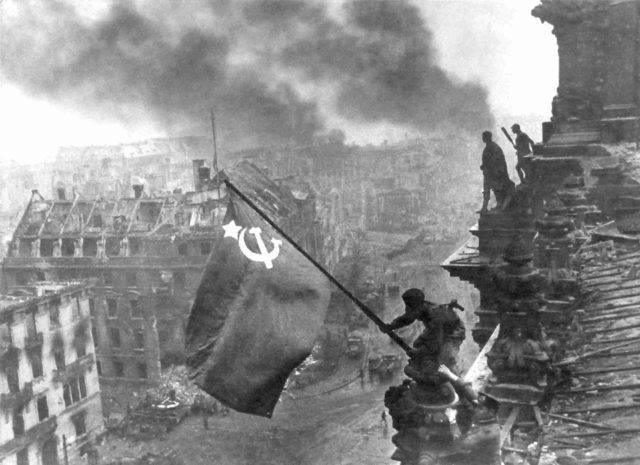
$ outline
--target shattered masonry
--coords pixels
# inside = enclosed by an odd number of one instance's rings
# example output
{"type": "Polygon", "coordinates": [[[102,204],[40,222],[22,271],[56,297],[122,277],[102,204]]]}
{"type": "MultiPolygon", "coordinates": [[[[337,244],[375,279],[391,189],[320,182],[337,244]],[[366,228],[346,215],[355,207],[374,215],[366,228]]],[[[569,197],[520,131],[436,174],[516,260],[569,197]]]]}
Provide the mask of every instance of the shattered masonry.
{"type": "MultiPolygon", "coordinates": [[[[117,389],[124,380],[134,387],[158,378],[161,367],[184,362],[184,330],[193,297],[209,254],[222,231],[221,225],[226,211],[225,189],[213,185],[208,168],[199,161],[194,163],[197,191],[184,194],[178,193],[161,197],[146,197],[142,185],[134,185],[131,197],[88,200],[79,195],[72,199],[45,200],[35,191],[14,234],[2,271],[9,285],[22,285],[33,281],[93,278],[96,282],[89,300],[92,318],[91,330],[97,349],[96,367],[102,386],[117,389]]],[[[250,163],[243,162],[229,172],[235,183],[296,238],[312,253],[317,253],[316,245],[321,242],[313,228],[315,216],[314,197],[306,193],[300,201],[285,187],[280,188],[250,163]]],[[[105,409],[121,409],[125,406],[105,402],[105,409]]]]}
{"type": "Polygon", "coordinates": [[[501,436],[502,460],[507,463],[635,463],[640,453],[635,439],[640,421],[636,401],[638,385],[638,306],[637,276],[640,230],[640,178],[638,174],[637,148],[640,101],[640,1],[612,1],[543,0],[532,15],[552,24],[558,43],[560,66],[559,86],[550,122],[543,123],[543,141],[526,160],[526,182],[518,186],[508,208],[481,214],[478,223],[470,230],[474,237],[442,264],[450,274],[473,284],[481,293],[480,319],[473,332],[475,341],[484,343],[499,322],[499,338],[487,356],[493,374],[483,392],[499,403],[498,416],[504,432],[501,436]]]}

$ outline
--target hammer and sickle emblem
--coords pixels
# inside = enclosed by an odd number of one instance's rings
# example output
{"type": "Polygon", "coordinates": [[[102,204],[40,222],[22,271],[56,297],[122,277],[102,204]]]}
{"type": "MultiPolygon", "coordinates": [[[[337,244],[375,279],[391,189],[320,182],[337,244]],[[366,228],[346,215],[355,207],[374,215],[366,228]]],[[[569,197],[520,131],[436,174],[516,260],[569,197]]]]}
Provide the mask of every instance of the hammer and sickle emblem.
{"type": "Polygon", "coordinates": [[[260,253],[255,253],[248,248],[245,242],[245,234],[248,228],[243,228],[240,234],[238,241],[240,249],[245,256],[249,259],[256,262],[263,262],[268,270],[274,267],[273,266],[272,262],[278,257],[282,241],[272,238],[271,241],[273,245],[273,249],[269,252],[261,236],[261,229],[257,227],[249,228],[249,233],[255,236],[260,253]]]}
{"type": "Polygon", "coordinates": [[[273,268],[273,261],[278,257],[282,241],[277,239],[272,238],[273,249],[269,252],[261,236],[262,231],[259,227],[243,228],[236,224],[233,219],[231,222],[223,226],[225,233],[224,237],[231,237],[237,240],[241,251],[245,257],[252,261],[264,263],[267,269],[273,268]],[[260,253],[254,252],[247,247],[245,240],[245,235],[247,231],[255,236],[256,242],[260,253]]]}

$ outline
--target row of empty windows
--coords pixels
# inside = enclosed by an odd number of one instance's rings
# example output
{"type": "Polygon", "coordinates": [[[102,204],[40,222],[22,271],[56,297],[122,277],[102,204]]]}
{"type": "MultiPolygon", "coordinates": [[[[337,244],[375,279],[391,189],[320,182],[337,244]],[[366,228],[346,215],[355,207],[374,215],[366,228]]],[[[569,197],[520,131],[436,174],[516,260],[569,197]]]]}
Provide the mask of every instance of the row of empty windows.
{"type": "MultiPolygon", "coordinates": [[[[135,271],[116,270],[103,272],[98,270],[59,269],[55,272],[31,271],[18,271],[11,275],[16,285],[27,285],[35,281],[57,280],[68,281],[81,279],[96,278],[105,286],[110,287],[125,287],[158,286],[165,285],[168,283],[166,271],[155,274],[145,271],[140,274],[135,271]]],[[[173,286],[178,289],[184,289],[186,285],[186,273],[180,269],[172,272],[168,275],[173,282],[173,286]]],[[[198,278],[200,272],[197,272],[198,278]]]]}
{"type": "MultiPolygon", "coordinates": [[[[36,322],[36,315],[38,311],[38,307],[34,305],[25,310],[25,317],[26,333],[28,338],[35,338],[40,331],[41,333],[43,328],[38,328],[36,322]]],[[[60,315],[61,299],[57,297],[49,301],[47,310],[51,327],[58,327],[61,325],[60,320],[60,315]]],[[[70,297],[71,319],[72,323],[78,321],[82,316],[81,304],[79,296],[70,297]]],[[[13,343],[13,328],[8,324],[3,331],[3,335],[8,338],[8,342],[13,343]]]]}
{"type": "MultiPolygon", "coordinates": [[[[144,317],[143,304],[137,299],[129,299],[127,303],[128,309],[129,314],[132,319],[143,319],[144,317]]],[[[117,319],[119,315],[118,309],[119,311],[118,299],[108,298],[106,300],[106,315],[108,319],[117,319]]],[[[92,317],[95,317],[95,303],[90,303],[90,309],[92,317]]]]}
{"type": "MultiPolygon", "coordinates": [[[[72,379],[63,385],[63,398],[65,403],[65,407],[69,407],[87,397],[86,386],[84,377],[80,376],[72,379]]],[[[14,437],[19,437],[25,434],[24,412],[28,410],[28,404],[23,407],[16,407],[12,413],[12,426],[14,437]]],[[[47,395],[45,394],[36,398],[35,404],[39,423],[49,418],[49,412],[47,395]]],[[[83,436],[86,432],[86,424],[85,422],[86,412],[82,411],[70,417],[74,425],[76,436],[83,436]]]]}
{"type": "MultiPolygon", "coordinates": [[[[40,239],[39,250],[39,257],[51,257],[55,255],[66,257],[82,256],[87,257],[97,257],[100,244],[98,238],[84,238],[81,247],[77,239],[67,238],[60,240],[60,247],[57,239],[40,239]],[[55,251],[59,246],[59,252],[55,251]]],[[[106,256],[113,257],[121,256],[125,253],[129,256],[144,256],[154,252],[165,256],[167,247],[158,248],[151,246],[145,248],[142,242],[135,238],[129,238],[125,246],[119,237],[107,237],[104,244],[104,252],[106,256]],[[128,251],[124,253],[125,247],[128,251]]],[[[212,242],[208,241],[179,243],[176,247],[177,254],[181,256],[202,255],[208,255],[212,249],[212,242]]],[[[18,255],[24,257],[34,255],[32,249],[34,242],[29,240],[21,240],[18,255]]]]}
{"type": "MultiPolygon", "coordinates": [[[[109,340],[110,346],[114,348],[121,348],[123,344],[122,343],[121,331],[119,327],[112,327],[107,327],[107,332],[109,340]]],[[[145,333],[143,329],[134,329],[133,333],[132,344],[132,348],[135,350],[144,350],[145,346],[145,333]]],[[[98,345],[99,343],[97,330],[93,329],[94,339],[95,344],[98,345]]]]}
{"type": "MultiPolygon", "coordinates": [[[[32,379],[36,379],[43,376],[43,364],[42,360],[41,349],[39,347],[26,350],[28,360],[30,362],[32,373],[32,379]]],[[[7,381],[9,392],[16,393],[20,391],[20,381],[17,363],[7,363],[4,370],[7,381]]],[[[63,371],[66,369],[66,361],[64,352],[61,348],[60,350],[55,350],[53,354],[56,366],[56,370],[63,371]]],[[[74,346],[76,350],[77,358],[84,357],[87,353],[86,344],[81,341],[74,341],[74,346]]]]}
{"type": "MultiPolygon", "coordinates": [[[[56,298],[50,302],[48,311],[50,320],[50,325],[54,327],[60,326],[60,308],[61,302],[60,298],[56,298]]],[[[71,321],[78,321],[82,316],[80,299],[77,295],[76,297],[71,298],[71,321]]]]}

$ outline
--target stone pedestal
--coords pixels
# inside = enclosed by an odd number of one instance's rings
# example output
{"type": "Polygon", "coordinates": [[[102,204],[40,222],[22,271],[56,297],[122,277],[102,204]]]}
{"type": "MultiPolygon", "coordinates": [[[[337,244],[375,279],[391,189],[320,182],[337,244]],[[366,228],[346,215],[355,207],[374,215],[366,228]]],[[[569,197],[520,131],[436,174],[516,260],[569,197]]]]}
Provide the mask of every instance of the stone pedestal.
{"type": "Polygon", "coordinates": [[[638,78],[640,74],[638,42],[640,35],[640,3],[636,0],[621,1],[611,0],[544,0],[531,12],[535,17],[554,26],[553,32],[557,39],[560,66],[558,92],[552,103],[553,134],[549,139],[549,145],[560,145],[574,143],[585,143],[635,141],[638,135],[638,78]]]}

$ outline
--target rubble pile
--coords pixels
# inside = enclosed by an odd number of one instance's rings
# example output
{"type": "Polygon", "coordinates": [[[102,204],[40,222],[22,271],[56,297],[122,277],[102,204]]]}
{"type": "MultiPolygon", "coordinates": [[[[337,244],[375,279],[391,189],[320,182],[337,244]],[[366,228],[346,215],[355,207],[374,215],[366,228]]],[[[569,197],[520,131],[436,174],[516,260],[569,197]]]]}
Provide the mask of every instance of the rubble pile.
{"type": "Polygon", "coordinates": [[[220,411],[224,416],[228,411],[224,406],[219,408],[217,402],[210,396],[204,393],[188,379],[185,366],[172,366],[162,372],[159,384],[145,391],[140,401],[136,406],[129,406],[126,417],[112,428],[111,432],[121,437],[134,440],[150,440],[168,433],[190,413],[197,413],[216,414],[220,411]]]}
{"type": "Polygon", "coordinates": [[[194,384],[188,379],[186,367],[182,366],[172,366],[162,371],[158,385],[151,388],[146,391],[143,396],[143,403],[157,404],[171,398],[183,405],[191,406],[195,403],[198,396],[202,396],[203,392],[194,384]]]}

